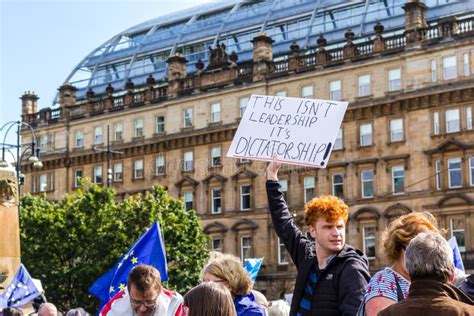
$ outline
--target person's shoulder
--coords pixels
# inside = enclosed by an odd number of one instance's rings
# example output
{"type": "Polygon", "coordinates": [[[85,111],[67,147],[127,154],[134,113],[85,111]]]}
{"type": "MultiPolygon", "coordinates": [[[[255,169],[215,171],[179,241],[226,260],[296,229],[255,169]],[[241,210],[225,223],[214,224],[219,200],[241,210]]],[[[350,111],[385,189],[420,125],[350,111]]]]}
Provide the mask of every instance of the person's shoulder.
{"type": "Polygon", "coordinates": [[[126,289],[120,291],[112,297],[102,309],[99,315],[102,316],[115,316],[127,314],[129,312],[131,312],[131,306],[129,300],[126,296],[128,296],[128,291],[127,293],[126,289]]]}

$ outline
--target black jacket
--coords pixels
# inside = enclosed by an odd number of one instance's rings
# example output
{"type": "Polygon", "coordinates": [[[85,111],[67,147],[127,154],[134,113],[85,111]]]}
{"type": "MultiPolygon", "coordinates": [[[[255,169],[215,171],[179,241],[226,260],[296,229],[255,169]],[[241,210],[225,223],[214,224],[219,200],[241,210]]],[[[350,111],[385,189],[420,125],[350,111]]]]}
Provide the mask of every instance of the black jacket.
{"type": "MultiPolygon", "coordinates": [[[[362,252],[346,244],[342,250],[331,261],[319,277],[316,286],[311,303],[311,314],[321,316],[328,315],[355,315],[361,302],[370,277],[368,269],[368,261],[362,252]]],[[[290,315],[295,315],[298,310],[308,276],[312,266],[317,263],[316,251],[314,242],[305,237],[295,224],[284,199],[278,182],[269,180],[266,185],[270,211],[274,227],[278,236],[285,246],[298,270],[292,301],[290,315]]]]}

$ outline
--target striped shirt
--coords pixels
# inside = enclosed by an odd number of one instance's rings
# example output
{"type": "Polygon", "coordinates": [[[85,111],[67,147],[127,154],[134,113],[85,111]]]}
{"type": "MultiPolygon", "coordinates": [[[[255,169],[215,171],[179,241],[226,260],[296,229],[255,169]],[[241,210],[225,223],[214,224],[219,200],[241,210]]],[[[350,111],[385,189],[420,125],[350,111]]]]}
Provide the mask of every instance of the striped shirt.
{"type": "Polygon", "coordinates": [[[375,297],[384,297],[392,300],[396,302],[398,301],[397,294],[397,289],[395,281],[395,277],[396,277],[402,291],[404,298],[408,297],[408,293],[410,282],[403,277],[392,269],[388,267],[376,273],[371,279],[367,287],[366,292],[364,298],[364,303],[366,303],[371,299],[375,297]]]}

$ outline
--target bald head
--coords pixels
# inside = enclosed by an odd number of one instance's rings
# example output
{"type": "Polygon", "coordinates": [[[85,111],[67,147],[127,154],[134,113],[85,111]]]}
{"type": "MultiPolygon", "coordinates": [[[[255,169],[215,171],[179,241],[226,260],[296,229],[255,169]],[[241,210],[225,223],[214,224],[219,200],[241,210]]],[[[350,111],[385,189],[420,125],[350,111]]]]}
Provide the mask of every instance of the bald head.
{"type": "Polygon", "coordinates": [[[38,311],[38,316],[56,316],[59,314],[55,305],[51,303],[43,303],[40,307],[38,311]]]}

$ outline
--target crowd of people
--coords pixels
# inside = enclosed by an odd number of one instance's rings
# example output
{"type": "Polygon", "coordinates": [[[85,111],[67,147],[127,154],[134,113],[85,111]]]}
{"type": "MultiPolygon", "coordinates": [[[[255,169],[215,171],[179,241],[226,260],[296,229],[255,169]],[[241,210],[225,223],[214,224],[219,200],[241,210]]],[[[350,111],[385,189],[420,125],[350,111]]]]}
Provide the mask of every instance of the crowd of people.
{"type": "MultiPolygon", "coordinates": [[[[267,168],[267,191],[270,213],[276,233],[284,244],[297,269],[296,281],[291,306],[284,300],[268,302],[264,295],[253,288],[253,282],[239,259],[231,255],[213,252],[208,262],[203,268],[201,274],[201,283],[182,296],[176,292],[162,287],[159,270],[149,265],[137,265],[129,273],[126,287],[112,298],[100,311],[101,316],[135,315],[142,316],[282,316],[333,315],[382,316],[401,315],[405,316],[426,315],[474,315],[474,277],[456,273],[452,250],[443,235],[445,231],[439,229],[435,217],[428,212],[411,213],[393,220],[383,233],[383,251],[390,265],[370,277],[368,260],[364,253],[346,243],[345,238],[346,224],[348,220],[348,206],[340,199],[334,196],[321,196],[313,199],[305,205],[304,218],[309,233],[305,234],[297,227],[288,208],[278,180],[279,163],[273,161],[267,168]]],[[[50,303],[43,303],[37,312],[39,316],[58,316],[57,308],[50,303]]],[[[3,316],[22,315],[21,311],[13,308],[3,309],[3,316]]],[[[89,315],[82,309],[72,309],[65,316],[78,316],[89,315]]]]}

